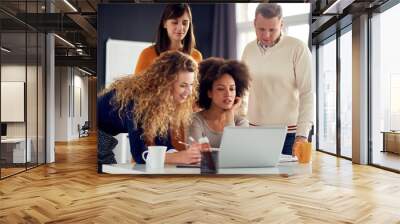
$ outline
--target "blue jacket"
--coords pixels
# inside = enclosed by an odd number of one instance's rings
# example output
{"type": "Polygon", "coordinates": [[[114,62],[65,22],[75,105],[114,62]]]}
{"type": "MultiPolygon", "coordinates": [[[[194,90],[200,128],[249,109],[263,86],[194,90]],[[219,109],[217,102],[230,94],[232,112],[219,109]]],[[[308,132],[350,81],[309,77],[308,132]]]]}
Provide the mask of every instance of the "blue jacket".
{"type": "MultiPolygon", "coordinates": [[[[134,107],[134,102],[130,102],[119,118],[118,110],[111,103],[112,98],[115,96],[115,90],[111,90],[105,94],[98,97],[97,102],[98,129],[104,132],[114,136],[120,133],[128,133],[129,137],[130,145],[130,149],[132,156],[136,162],[142,164],[146,162],[142,158],[142,153],[148,149],[143,138],[142,139],[143,130],[140,124],[135,121],[133,117],[132,110],[134,107]]],[[[173,148],[170,138],[169,133],[166,138],[158,137],[155,138],[154,141],[156,145],[160,145],[167,146],[168,150],[173,148]]]]}

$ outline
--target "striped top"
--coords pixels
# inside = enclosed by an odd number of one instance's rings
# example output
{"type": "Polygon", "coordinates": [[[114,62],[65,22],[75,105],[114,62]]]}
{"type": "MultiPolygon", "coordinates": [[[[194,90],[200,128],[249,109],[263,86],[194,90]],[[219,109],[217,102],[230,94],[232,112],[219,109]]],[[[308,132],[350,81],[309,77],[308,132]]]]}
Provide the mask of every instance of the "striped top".
{"type": "MultiPolygon", "coordinates": [[[[297,127],[297,125],[289,125],[287,131],[287,133],[296,133],[297,127]]],[[[259,125],[255,125],[257,124],[250,123],[250,126],[261,126],[259,125]]],[[[304,137],[306,137],[305,135],[304,137]]]]}

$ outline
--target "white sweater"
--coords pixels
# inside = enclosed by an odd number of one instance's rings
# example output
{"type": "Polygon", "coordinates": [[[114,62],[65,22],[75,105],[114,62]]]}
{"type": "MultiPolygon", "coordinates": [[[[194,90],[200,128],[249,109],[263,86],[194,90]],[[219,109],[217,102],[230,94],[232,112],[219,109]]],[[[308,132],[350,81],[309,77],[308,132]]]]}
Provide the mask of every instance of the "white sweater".
{"type": "Polygon", "coordinates": [[[249,92],[248,111],[247,115],[250,123],[257,125],[264,125],[287,124],[289,126],[289,133],[291,129],[296,132],[296,136],[303,136],[307,137],[313,121],[314,103],[311,79],[311,53],[306,45],[301,41],[295,38],[287,36],[281,36],[281,40],[272,47],[268,48],[264,54],[257,44],[256,40],[249,43],[245,48],[242,57],[243,62],[248,66],[252,81],[249,92]]]}

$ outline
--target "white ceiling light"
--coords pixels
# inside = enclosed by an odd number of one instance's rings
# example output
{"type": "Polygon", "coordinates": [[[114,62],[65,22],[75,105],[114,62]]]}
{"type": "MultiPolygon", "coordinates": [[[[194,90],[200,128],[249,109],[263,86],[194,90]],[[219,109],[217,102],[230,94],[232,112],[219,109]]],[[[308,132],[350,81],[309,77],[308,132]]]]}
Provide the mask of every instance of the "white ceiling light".
{"type": "Polygon", "coordinates": [[[77,48],[76,51],[78,55],[84,55],[83,49],[79,48],[77,48]]]}
{"type": "Polygon", "coordinates": [[[84,73],[90,76],[93,75],[87,71],[82,69],[78,67],[78,71],[79,70],[84,73]]]}
{"type": "Polygon", "coordinates": [[[322,14],[342,14],[344,9],[349,6],[349,5],[355,1],[356,0],[337,0],[327,8],[322,14]]]}
{"type": "Polygon", "coordinates": [[[12,51],[6,48],[2,47],[1,46],[1,51],[3,51],[7,53],[10,53],[12,51]]]}
{"type": "Polygon", "coordinates": [[[74,12],[78,12],[78,10],[69,2],[67,1],[69,0],[63,0],[65,4],[67,4],[74,12]]]}
{"type": "Polygon", "coordinates": [[[74,45],[65,39],[60,36],[56,34],[53,35],[68,45],[73,48],[75,48],[75,45],[74,45]]]}

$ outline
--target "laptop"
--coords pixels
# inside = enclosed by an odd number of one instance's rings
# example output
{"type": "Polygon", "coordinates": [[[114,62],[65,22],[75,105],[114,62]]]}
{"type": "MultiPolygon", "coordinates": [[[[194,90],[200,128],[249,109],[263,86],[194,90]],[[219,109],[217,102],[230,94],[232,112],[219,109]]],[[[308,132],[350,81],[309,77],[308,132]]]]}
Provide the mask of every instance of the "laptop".
{"type": "Polygon", "coordinates": [[[246,127],[226,127],[224,130],[220,147],[218,164],[219,168],[245,168],[268,167],[276,166],[279,161],[287,131],[287,126],[268,126],[246,127]]]}

